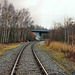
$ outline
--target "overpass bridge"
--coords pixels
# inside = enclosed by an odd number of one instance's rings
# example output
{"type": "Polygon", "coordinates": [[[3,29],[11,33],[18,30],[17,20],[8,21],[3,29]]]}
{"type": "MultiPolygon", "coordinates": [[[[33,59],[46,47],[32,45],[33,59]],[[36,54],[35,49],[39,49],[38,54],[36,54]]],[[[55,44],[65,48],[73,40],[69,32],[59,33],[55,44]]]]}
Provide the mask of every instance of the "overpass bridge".
{"type": "Polygon", "coordinates": [[[47,33],[49,33],[49,30],[31,30],[37,37],[36,38],[37,40],[41,40],[42,36],[42,34],[47,33]]]}

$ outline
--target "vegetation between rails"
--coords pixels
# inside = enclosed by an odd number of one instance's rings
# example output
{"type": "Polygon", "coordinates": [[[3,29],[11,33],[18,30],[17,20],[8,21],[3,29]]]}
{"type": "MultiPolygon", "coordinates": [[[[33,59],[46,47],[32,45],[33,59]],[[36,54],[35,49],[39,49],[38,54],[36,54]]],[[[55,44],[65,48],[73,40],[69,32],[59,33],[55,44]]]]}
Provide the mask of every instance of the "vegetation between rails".
{"type": "Polygon", "coordinates": [[[74,64],[75,60],[75,57],[74,59],[75,54],[74,56],[75,50],[74,51],[75,47],[70,46],[72,45],[68,45],[65,43],[55,42],[51,42],[49,46],[47,41],[45,44],[45,45],[42,46],[42,45],[39,46],[40,50],[41,48],[47,53],[49,53],[47,55],[52,58],[52,60],[58,64],[60,64],[59,67],[60,65],[64,67],[63,69],[67,69],[68,71],[69,73],[69,71],[72,72],[74,71],[75,73],[75,62],[74,64]]]}

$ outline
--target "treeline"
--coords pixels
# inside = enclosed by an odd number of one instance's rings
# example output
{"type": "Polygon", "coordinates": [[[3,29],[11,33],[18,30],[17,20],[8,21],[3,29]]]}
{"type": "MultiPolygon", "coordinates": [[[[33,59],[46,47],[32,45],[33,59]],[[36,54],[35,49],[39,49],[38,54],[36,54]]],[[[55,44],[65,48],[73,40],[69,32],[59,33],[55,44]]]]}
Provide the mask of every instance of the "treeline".
{"type": "Polygon", "coordinates": [[[60,23],[54,23],[54,29],[50,30],[50,31],[49,35],[51,40],[56,41],[64,42],[70,44],[74,45],[73,44],[75,43],[74,39],[75,41],[75,21],[71,18],[67,18],[64,20],[64,24],[60,23]]]}
{"type": "Polygon", "coordinates": [[[12,5],[14,4],[9,3],[7,0],[3,0],[2,4],[1,2],[0,5],[0,42],[4,43],[15,42],[24,42],[28,40],[34,40],[34,38],[31,34],[30,30],[33,29],[44,29],[44,28],[37,25],[38,26],[35,26],[33,25],[34,21],[32,21],[32,18],[30,14],[28,9],[22,9],[19,11],[14,9],[16,8],[12,5]]]}

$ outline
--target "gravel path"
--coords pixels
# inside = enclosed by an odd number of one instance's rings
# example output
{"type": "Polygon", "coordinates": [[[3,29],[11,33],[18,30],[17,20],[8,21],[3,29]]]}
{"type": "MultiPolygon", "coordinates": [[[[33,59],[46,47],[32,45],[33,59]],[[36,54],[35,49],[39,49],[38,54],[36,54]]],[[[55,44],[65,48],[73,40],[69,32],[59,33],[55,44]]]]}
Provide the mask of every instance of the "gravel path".
{"type": "Polygon", "coordinates": [[[22,55],[18,66],[17,68],[16,75],[42,75],[40,71],[36,61],[34,57],[32,52],[31,47],[32,44],[31,44],[27,46],[22,55]]]}
{"type": "Polygon", "coordinates": [[[1,57],[0,60],[0,75],[9,75],[10,71],[10,69],[11,69],[13,65],[17,55],[22,48],[25,44],[22,44],[22,45],[14,49],[8,51],[4,54],[5,55],[1,57]]]}
{"type": "Polygon", "coordinates": [[[38,49],[37,44],[39,43],[35,44],[35,51],[37,54],[37,55],[39,58],[41,62],[47,71],[49,75],[68,75],[54,63],[46,56],[44,55],[42,51],[38,49]]]}

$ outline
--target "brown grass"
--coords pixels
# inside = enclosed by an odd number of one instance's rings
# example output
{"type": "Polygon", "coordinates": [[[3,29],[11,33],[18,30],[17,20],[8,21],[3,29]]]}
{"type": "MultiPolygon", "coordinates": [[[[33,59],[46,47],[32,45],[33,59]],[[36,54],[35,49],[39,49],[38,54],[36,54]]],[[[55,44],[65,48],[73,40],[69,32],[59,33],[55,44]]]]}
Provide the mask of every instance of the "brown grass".
{"type": "Polygon", "coordinates": [[[19,46],[21,45],[19,43],[15,43],[14,45],[14,43],[10,44],[1,44],[0,42],[0,55],[1,57],[4,53],[6,51],[10,50],[19,46]]]}
{"type": "Polygon", "coordinates": [[[75,61],[75,46],[72,47],[71,45],[67,45],[66,43],[54,42],[50,43],[50,45],[48,47],[46,44],[48,43],[46,42],[45,47],[49,50],[56,51],[64,53],[64,57],[66,57],[70,59],[71,60],[75,61]]]}
{"type": "Polygon", "coordinates": [[[41,50],[41,49],[48,52],[47,56],[49,56],[49,58],[51,58],[54,61],[65,68],[65,69],[69,71],[71,70],[71,71],[75,71],[75,46],[73,47],[71,45],[67,45],[66,43],[56,42],[56,41],[52,42],[49,44],[48,40],[44,45],[40,45],[38,44],[39,49],[41,50]],[[65,67],[66,67],[66,68],[65,67]]]}

